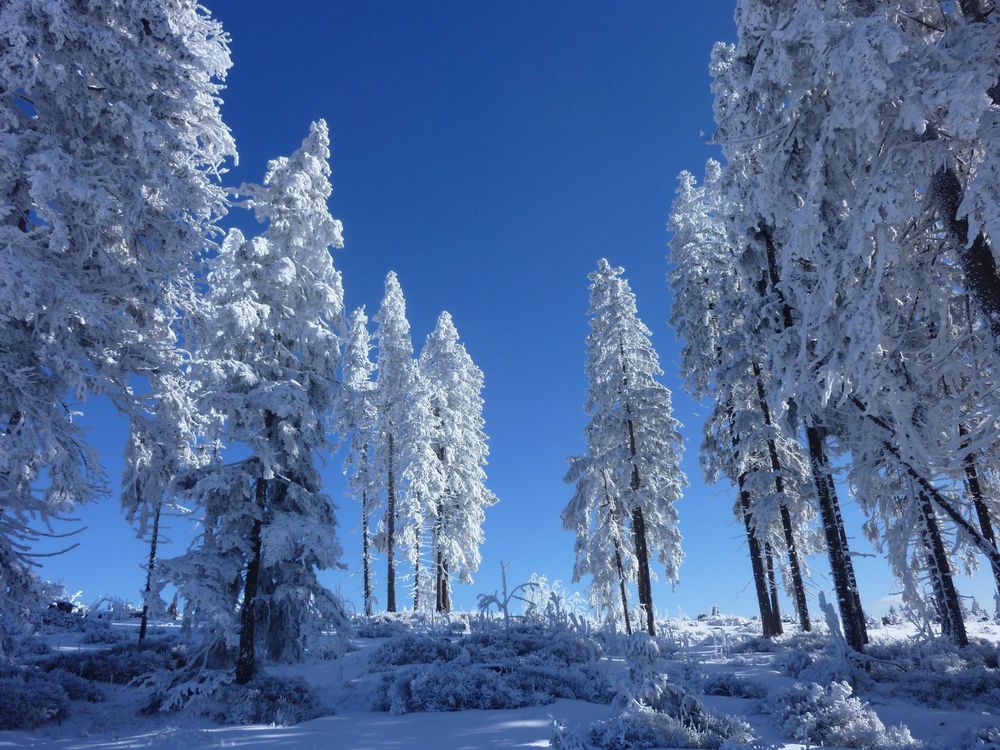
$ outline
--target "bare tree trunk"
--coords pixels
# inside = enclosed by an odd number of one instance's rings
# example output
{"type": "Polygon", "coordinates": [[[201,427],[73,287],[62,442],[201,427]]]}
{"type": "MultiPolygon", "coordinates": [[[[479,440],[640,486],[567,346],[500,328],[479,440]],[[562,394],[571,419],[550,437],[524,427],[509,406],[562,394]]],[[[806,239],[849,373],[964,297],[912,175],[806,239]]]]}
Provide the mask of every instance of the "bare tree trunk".
{"type": "Polygon", "coordinates": [[[414,568],[414,581],[413,604],[413,612],[419,611],[420,597],[421,569],[421,562],[420,558],[421,552],[421,543],[420,532],[419,528],[416,537],[416,550],[414,568]]]}
{"type": "MultiPolygon", "coordinates": [[[[784,536],[789,558],[789,568],[792,580],[795,606],[802,630],[807,632],[811,630],[811,625],[796,539],[789,511],[785,502],[780,500],[780,512],[784,536]]],[[[756,361],[751,361],[755,381],[759,404],[765,423],[769,427],[773,427],[770,409],[766,396],[760,367],[756,361]]],[[[774,477],[775,489],[780,498],[784,492],[784,479],[782,475],[782,469],[774,440],[770,437],[767,442],[771,466],[774,477]]]]}
{"type": "Polygon", "coordinates": [[[262,517],[266,503],[267,481],[259,477],[256,482],[256,499],[259,516],[254,522],[250,537],[251,557],[248,565],[241,609],[241,626],[238,655],[235,673],[235,682],[239,685],[245,684],[251,680],[256,670],[255,643],[256,599],[261,567],[261,536],[263,521],[262,517]]]}
{"type": "Polygon", "coordinates": [[[770,543],[765,542],[764,546],[764,550],[768,587],[773,628],[776,635],[783,635],[783,627],[780,612],[777,584],[772,549],[770,543]]]}
{"type": "Polygon", "coordinates": [[[942,627],[944,632],[956,645],[963,647],[969,645],[958,594],[955,587],[946,550],[944,546],[936,516],[930,500],[924,492],[919,492],[919,504],[923,521],[925,542],[928,552],[932,581],[941,607],[942,627]]]}
{"type": "Polygon", "coordinates": [[[147,573],[144,594],[144,598],[138,637],[138,643],[143,643],[147,634],[149,607],[149,599],[151,594],[155,565],[162,505],[162,501],[156,504],[150,543],[150,548],[147,566],[147,573]]]}
{"type": "Polygon", "coordinates": [[[387,611],[391,613],[396,612],[395,572],[395,552],[394,548],[395,538],[396,496],[394,469],[394,435],[389,432],[388,439],[387,494],[386,524],[387,544],[387,611]]]}
{"type": "MultiPolygon", "coordinates": [[[[970,451],[966,453],[962,463],[966,477],[966,485],[973,502],[977,517],[983,537],[992,545],[993,549],[997,550],[997,542],[988,508],[982,488],[975,453],[970,451]]],[[[990,560],[996,588],[1000,596],[1000,566],[995,561],[990,560]]],[[[963,436],[968,435],[968,431],[960,423],[958,432],[963,436]]]]}
{"type": "Polygon", "coordinates": [[[774,629],[774,619],[769,598],[765,567],[760,543],[753,526],[751,510],[751,500],[748,491],[744,488],[745,474],[741,474],[738,479],[740,502],[747,539],[759,609],[762,628],[762,635],[766,638],[771,638],[778,634],[774,629]]]}
{"type": "MultiPolygon", "coordinates": [[[[363,554],[363,579],[364,611],[366,617],[371,617],[373,613],[373,598],[371,572],[371,547],[369,521],[370,513],[368,492],[367,487],[362,490],[362,532],[363,554]]],[[[368,467],[368,447],[367,442],[362,449],[362,466],[368,467]]]]}
{"type": "MultiPolygon", "coordinates": [[[[641,508],[636,507],[632,511],[632,523],[638,570],[637,585],[640,604],[646,614],[646,628],[649,635],[655,636],[655,625],[651,589],[651,581],[644,515],[641,508]]],[[[638,469],[633,467],[636,474],[638,469]]]]}
{"type": "Polygon", "coordinates": [[[627,595],[626,578],[621,553],[620,546],[616,538],[614,543],[616,564],[619,580],[620,593],[626,630],[626,635],[632,635],[632,628],[630,618],[627,595]]]}
{"type": "Polygon", "coordinates": [[[851,648],[859,652],[864,652],[865,632],[863,628],[863,614],[859,612],[856,588],[851,582],[853,577],[847,570],[851,564],[834,486],[829,473],[829,466],[824,445],[824,438],[819,428],[810,425],[806,427],[806,433],[811,467],[818,496],[822,522],[846,641],[851,648]]]}

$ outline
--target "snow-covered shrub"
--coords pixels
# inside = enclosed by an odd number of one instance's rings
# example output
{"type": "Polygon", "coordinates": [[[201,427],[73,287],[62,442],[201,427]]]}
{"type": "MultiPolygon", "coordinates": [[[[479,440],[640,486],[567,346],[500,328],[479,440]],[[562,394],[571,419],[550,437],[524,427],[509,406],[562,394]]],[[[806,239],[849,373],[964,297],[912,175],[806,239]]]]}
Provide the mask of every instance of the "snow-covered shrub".
{"type": "Polygon", "coordinates": [[[9,672],[0,677],[0,730],[15,729],[31,729],[52,721],[59,721],[68,715],[70,703],[66,692],[59,683],[48,675],[31,670],[17,672],[9,672]]]}
{"type": "Polygon", "coordinates": [[[905,726],[887,728],[872,709],[854,696],[851,686],[846,682],[834,682],[827,688],[817,684],[798,685],[777,694],[767,703],[777,724],[788,736],[800,742],[836,745],[867,750],[896,750],[919,747],[905,726]]]}
{"type": "Polygon", "coordinates": [[[709,676],[702,680],[700,686],[702,691],[705,695],[718,696],[725,696],[752,699],[764,698],[767,694],[767,688],[761,683],[728,673],[709,676]]]}
{"type": "Polygon", "coordinates": [[[71,672],[61,669],[56,669],[46,673],[50,679],[62,687],[70,700],[78,700],[93,703],[103,702],[106,698],[105,694],[98,686],[71,672]]]}
{"type": "Polygon", "coordinates": [[[406,623],[396,617],[384,614],[370,617],[356,617],[353,621],[354,630],[359,637],[368,638],[386,638],[405,636],[410,631],[406,623]]]}
{"type": "Polygon", "coordinates": [[[501,666],[490,666],[457,662],[448,662],[406,667],[384,676],[372,699],[372,709],[397,714],[430,711],[454,711],[470,709],[518,708],[531,705],[544,705],[561,698],[584,700],[609,703],[611,697],[604,676],[589,664],[581,667],[546,666],[511,663],[501,666]]]}
{"type": "Polygon", "coordinates": [[[75,674],[86,680],[116,684],[124,684],[154,672],[174,670],[184,665],[185,659],[182,648],[165,641],[140,644],[124,644],[107,650],[93,651],[63,652],[41,663],[41,667],[47,671],[60,669],[75,674]]]}
{"type": "Polygon", "coordinates": [[[107,622],[100,622],[99,624],[105,626],[86,630],[81,639],[81,643],[88,644],[117,644],[129,640],[133,637],[130,633],[113,629],[107,622]]]}
{"type": "Polygon", "coordinates": [[[448,661],[458,656],[461,650],[457,645],[444,638],[437,638],[416,634],[406,634],[392,639],[378,648],[373,654],[370,660],[371,664],[377,666],[394,666],[410,664],[423,664],[438,661],[448,661]]]}
{"type": "Polygon", "coordinates": [[[322,704],[317,696],[303,679],[258,675],[245,685],[226,684],[215,696],[220,704],[220,708],[215,718],[222,723],[237,725],[258,724],[285,726],[296,724],[331,713],[322,704]]]}
{"type": "Polygon", "coordinates": [[[960,745],[955,750],[1000,750],[1000,725],[986,725],[971,729],[963,738],[960,745]]]}
{"type": "Polygon", "coordinates": [[[749,726],[737,719],[728,717],[717,717],[717,725],[713,727],[699,727],[682,721],[670,715],[639,704],[634,704],[610,720],[596,723],[590,728],[589,739],[591,745],[600,750],[644,750],[648,748],[708,748],[716,750],[727,740],[745,743],[753,739],[749,726]]]}
{"type": "Polygon", "coordinates": [[[958,647],[939,639],[925,642],[872,644],[867,651],[873,657],[871,675],[872,679],[885,685],[891,685],[893,693],[933,707],[1000,706],[1000,671],[998,667],[998,653],[996,645],[983,641],[974,641],[964,647],[958,647]]]}
{"type": "Polygon", "coordinates": [[[567,665],[575,665],[597,661],[602,654],[601,646],[596,640],[584,637],[570,631],[546,628],[540,625],[529,623],[515,623],[505,630],[475,633],[462,639],[459,644],[471,662],[498,662],[517,657],[525,657],[533,663],[559,663],[567,665]]]}

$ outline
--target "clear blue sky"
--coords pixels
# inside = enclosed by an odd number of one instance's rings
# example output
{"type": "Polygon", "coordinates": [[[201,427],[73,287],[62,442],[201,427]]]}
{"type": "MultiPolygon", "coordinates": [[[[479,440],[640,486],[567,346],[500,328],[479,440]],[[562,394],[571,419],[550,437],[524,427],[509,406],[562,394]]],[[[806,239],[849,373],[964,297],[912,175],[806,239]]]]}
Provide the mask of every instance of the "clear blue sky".
{"type": "MultiPolygon", "coordinates": [[[[697,615],[714,605],[750,615],[756,610],[744,534],[732,519],[733,488],[704,486],[697,455],[706,407],[688,399],[677,376],[679,346],[667,323],[670,301],[665,282],[666,222],[679,170],[701,172],[705,159],[719,152],[707,143],[713,130],[708,62],[712,42],[734,38],[733,2],[432,2],[205,2],[231,35],[234,62],[222,111],[239,144],[240,165],[228,175],[231,184],[260,179],[267,159],[294,151],[314,118],[326,117],[331,130],[334,191],[331,212],[344,221],[346,246],[334,259],[344,276],[348,309],[363,304],[375,314],[387,270],[399,273],[418,350],[442,308],[450,311],[471,354],[486,374],[486,427],[491,438],[490,485],[501,501],[487,513],[483,566],[474,585],[456,588],[456,605],[473,607],[476,593],[499,587],[499,561],[511,561],[511,580],[522,581],[534,571],[569,582],[574,537],[561,529],[560,513],[570,493],[562,482],[567,456],[583,450],[587,276],[602,256],[625,268],[659,352],[686,440],[685,469],[692,483],[679,507],[687,557],[676,592],[660,580],[653,597],[661,613],[697,615]]],[[[136,599],[146,547],[122,520],[116,492],[78,511],[86,527],[77,550],[45,561],[44,574],[85,592],[86,601],[104,592],[136,599]]],[[[339,503],[339,533],[349,571],[324,576],[329,585],[360,604],[358,508],[344,497],[338,455],[325,468],[328,490],[339,503]]],[[[126,425],[99,400],[83,407],[112,482],[120,475],[126,425]]],[[[863,599],[869,611],[881,611],[893,586],[884,560],[863,558],[857,562],[863,599]]],[[[959,586],[989,607],[989,578],[981,575],[959,586]]],[[[847,503],[855,550],[868,553],[852,503],[847,503]]],[[[831,589],[823,558],[816,561],[811,590],[831,589]]],[[[190,539],[187,522],[173,521],[169,532],[176,548],[190,539]]],[[[377,592],[384,594],[381,561],[377,592]]]]}

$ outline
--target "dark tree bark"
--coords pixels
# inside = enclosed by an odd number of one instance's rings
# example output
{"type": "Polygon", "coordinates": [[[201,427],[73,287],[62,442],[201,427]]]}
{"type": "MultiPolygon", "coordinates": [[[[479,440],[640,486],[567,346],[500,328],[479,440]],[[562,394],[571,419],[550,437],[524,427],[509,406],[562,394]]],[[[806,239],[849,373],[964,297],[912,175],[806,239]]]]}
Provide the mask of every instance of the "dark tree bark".
{"type": "Polygon", "coordinates": [[[781,619],[776,576],[772,549],[770,543],[765,542],[764,547],[764,551],[769,595],[773,628],[776,635],[783,635],[783,625],[781,619]]]}
{"type": "Polygon", "coordinates": [[[943,542],[935,513],[927,493],[919,492],[919,503],[924,529],[924,540],[927,548],[933,587],[938,600],[944,634],[960,647],[968,646],[968,640],[958,594],[954,584],[947,553],[943,542]]]}
{"type": "MultiPolygon", "coordinates": [[[[806,595],[799,557],[796,537],[787,505],[782,501],[779,506],[784,536],[789,558],[789,568],[792,580],[795,606],[801,629],[806,632],[811,631],[811,626],[806,595]]],[[[773,428],[771,414],[764,387],[760,367],[756,361],[751,362],[756,385],[759,405],[766,425],[773,428]]],[[[769,438],[767,442],[772,471],[774,475],[775,490],[781,496],[784,492],[784,479],[782,475],[782,469],[774,440],[769,438]]]]}
{"type": "Polygon", "coordinates": [[[394,435],[390,432],[387,439],[388,447],[386,529],[387,541],[387,612],[396,613],[395,568],[395,552],[394,547],[395,535],[396,496],[394,469],[394,435]]]}
{"type": "Polygon", "coordinates": [[[948,168],[936,173],[932,183],[932,194],[936,197],[939,211],[946,227],[957,247],[968,290],[989,327],[993,338],[994,349],[1000,348],[1000,276],[989,239],[980,231],[969,245],[969,226],[967,218],[958,218],[957,214],[964,197],[964,190],[954,169],[948,168]]]}
{"type": "MultiPolygon", "coordinates": [[[[984,538],[992,545],[993,549],[997,550],[997,542],[991,518],[984,494],[974,451],[968,451],[963,460],[963,466],[965,474],[966,486],[972,499],[981,531],[984,538]]],[[[991,566],[998,595],[1000,595],[1000,565],[991,559],[991,566]]],[[[967,429],[960,423],[959,428],[960,435],[964,436],[968,435],[967,429]]]]}
{"type": "MultiPolygon", "coordinates": [[[[632,511],[632,523],[635,547],[638,566],[637,586],[640,605],[646,616],[646,629],[649,635],[655,636],[655,625],[651,589],[651,581],[644,515],[641,508],[636,507],[632,511]]],[[[638,470],[634,466],[634,476],[638,476],[638,470]]]]}
{"type": "Polygon", "coordinates": [[[150,548],[147,565],[147,573],[144,592],[144,598],[138,637],[138,643],[143,643],[147,633],[149,609],[149,600],[152,589],[159,532],[162,502],[158,502],[155,509],[150,542],[150,548]]]}
{"type": "Polygon", "coordinates": [[[419,611],[420,597],[420,590],[421,570],[420,559],[421,549],[420,530],[418,529],[416,540],[416,551],[414,567],[414,582],[413,605],[413,612],[419,611]]]}
{"type": "Polygon", "coordinates": [[[263,515],[266,505],[267,481],[262,478],[257,478],[255,491],[259,517],[254,522],[250,537],[251,556],[246,575],[240,619],[241,625],[238,655],[235,673],[235,682],[239,685],[245,684],[251,680],[256,670],[255,639],[256,609],[256,599],[260,576],[261,560],[261,535],[263,523],[263,515]]]}
{"type": "MultiPolygon", "coordinates": [[[[371,574],[371,546],[369,522],[370,513],[368,491],[366,487],[362,491],[362,533],[363,555],[363,582],[364,612],[366,617],[371,617],[373,613],[373,598],[371,574]]],[[[366,468],[368,464],[368,447],[366,443],[362,449],[362,463],[366,468]]]]}
{"type": "Polygon", "coordinates": [[[846,536],[843,532],[838,500],[830,473],[822,432],[816,426],[806,426],[806,432],[810,462],[819,501],[820,511],[846,643],[855,651],[864,652],[865,630],[863,620],[863,613],[859,611],[856,586],[852,586],[852,575],[847,571],[853,568],[845,542],[846,536]]]}
{"type": "Polygon", "coordinates": [[[760,542],[754,530],[751,511],[751,500],[748,492],[745,488],[745,474],[741,474],[738,479],[739,494],[743,520],[747,536],[748,549],[750,556],[762,627],[762,635],[766,638],[771,638],[779,634],[774,629],[774,619],[769,596],[765,567],[760,542]]]}
{"type": "Polygon", "coordinates": [[[619,581],[619,586],[625,624],[627,635],[632,635],[632,629],[628,604],[626,579],[619,542],[616,539],[614,543],[615,551],[615,558],[619,581]]]}

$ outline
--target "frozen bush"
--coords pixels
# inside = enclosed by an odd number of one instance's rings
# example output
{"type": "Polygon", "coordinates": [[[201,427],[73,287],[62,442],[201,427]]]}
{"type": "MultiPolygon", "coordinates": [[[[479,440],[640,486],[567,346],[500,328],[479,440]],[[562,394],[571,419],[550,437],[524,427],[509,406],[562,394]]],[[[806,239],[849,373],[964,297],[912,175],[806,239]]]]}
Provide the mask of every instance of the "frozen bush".
{"type": "Polygon", "coordinates": [[[99,687],[71,672],[61,669],[56,669],[49,672],[47,676],[60,685],[71,700],[79,700],[94,703],[103,702],[106,697],[99,687]]]}
{"type": "Polygon", "coordinates": [[[86,680],[116,684],[124,684],[146,675],[164,670],[173,670],[184,665],[185,661],[183,650],[169,642],[161,641],[139,645],[130,643],[99,651],[64,652],[41,663],[42,668],[48,671],[59,669],[75,674],[86,680]]]}
{"type": "Polygon", "coordinates": [[[516,623],[506,629],[469,635],[459,641],[459,645],[472,662],[500,662],[513,658],[524,657],[537,664],[544,663],[574,665],[597,661],[603,653],[600,645],[593,639],[583,637],[570,631],[558,629],[549,629],[537,624],[516,623]]]}
{"type": "Polygon", "coordinates": [[[436,638],[420,635],[406,634],[392,639],[377,649],[371,657],[370,663],[377,666],[394,666],[410,664],[423,664],[438,661],[448,661],[459,655],[460,648],[445,638],[436,638]]]}
{"type": "Polygon", "coordinates": [[[852,694],[852,687],[846,682],[834,682],[827,689],[817,684],[799,685],[776,694],[769,704],[777,725],[789,736],[799,742],[836,745],[865,750],[896,750],[919,747],[905,726],[887,729],[874,711],[852,694]]]}
{"type": "Polygon", "coordinates": [[[734,697],[750,699],[760,699],[765,697],[768,691],[763,685],[757,682],[731,674],[718,674],[704,678],[701,683],[701,690],[705,695],[734,697]]]}
{"type": "Polygon", "coordinates": [[[963,738],[960,745],[956,750],[1000,750],[1000,725],[987,725],[970,730],[963,738]]]}
{"type": "Polygon", "coordinates": [[[305,681],[300,678],[283,678],[259,675],[245,685],[230,684],[223,687],[215,696],[222,707],[214,718],[222,723],[237,725],[259,724],[285,726],[301,723],[330,713],[305,681]]]}
{"type": "Polygon", "coordinates": [[[509,663],[503,666],[490,666],[460,662],[448,662],[408,667],[384,676],[373,697],[371,709],[399,714],[429,711],[454,711],[470,709],[496,709],[548,704],[559,698],[587,700],[595,702],[610,702],[610,694],[603,675],[591,666],[578,667],[550,666],[509,663]]]}
{"type": "Polygon", "coordinates": [[[9,672],[0,677],[0,730],[17,729],[32,729],[52,721],[59,721],[69,714],[69,698],[58,682],[46,674],[41,674],[32,670],[25,670],[17,672],[9,672]]]}
{"type": "Polygon", "coordinates": [[[645,750],[649,748],[706,748],[718,750],[727,739],[742,743],[751,742],[753,737],[747,724],[729,717],[719,722],[726,725],[723,733],[707,728],[701,728],[685,723],[670,715],[639,704],[634,704],[610,720],[597,723],[590,728],[589,738],[592,745],[600,750],[645,750]]]}

